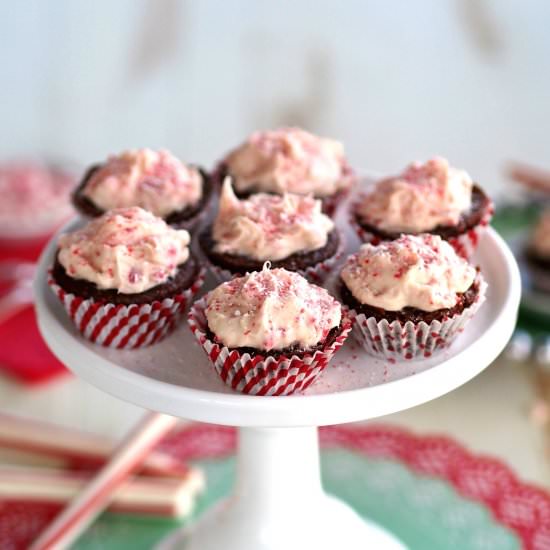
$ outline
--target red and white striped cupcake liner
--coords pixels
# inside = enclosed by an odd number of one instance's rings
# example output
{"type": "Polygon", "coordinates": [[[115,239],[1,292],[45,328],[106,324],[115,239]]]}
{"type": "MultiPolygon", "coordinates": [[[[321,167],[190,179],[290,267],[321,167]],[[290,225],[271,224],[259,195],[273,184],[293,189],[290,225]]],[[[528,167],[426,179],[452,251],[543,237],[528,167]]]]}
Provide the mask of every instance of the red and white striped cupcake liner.
{"type": "MultiPolygon", "coordinates": [[[[494,211],[494,207],[492,203],[486,209],[478,225],[460,235],[446,239],[460,256],[469,259],[474,253],[482,235],[491,221],[494,211]]],[[[350,210],[349,222],[362,243],[370,243],[377,246],[381,241],[380,237],[365,229],[359,224],[354,213],[356,204],[353,204],[350,210]]],[[[424,233],[430,233],[429,230],[424,233]]]]}
{"type": "Polygon", "coordinates": [[[353,321],[353,334],[356,339],[370,355],[383,357],[392,361],[406,359],[427,358],[436,352],[449,347],[456,337],[463,331],[465,326],[476,313],[485,300],[487,284],[479,273],[477,280],[479,285],[478,296],[472,305],[461,312],[442,322],[435,320],[428,324],[423,321],[419,323],[408,321],[404,324],[396,320],[390,323],[386,320],[377,321],[374,317],[367,317],[363,314],[359,314],[354,310],[350,311],[353,321]]]}
{"type": "Polygon", "coordinates": [[[338,349],[343,345],[351,330],[352,324],[345,309],[342,313],[342,321],[340,333],[332,343],[311,354],[272,357],[258,354],[252,356],[248,353],[242,353],[235,349],[231,349],[210,339],[207,333],[207,322],[205,312],[207,300],[206,296],[193,304],[189,312],[188,321],[191,330],[213,364],[215,369],[226,385],[239,392],[252,395],[265,396],[285,396],[307,388],[322,372],[338,349]]]}
{"type": "Polygon", "coordinates": [[[136,349],[145,347],[161,341],[165,337],[174,329],[180,319],[182,314],[204,282],[204,272],[202,268],[197,278],[190,288],[170,298],[143,304],[126,305],[86,299],[65,291],[58,285],[50,274],[48,283],[54,293],[60,301],[79,332],[89,341],[107,347],[119,349],[136,349]]]}

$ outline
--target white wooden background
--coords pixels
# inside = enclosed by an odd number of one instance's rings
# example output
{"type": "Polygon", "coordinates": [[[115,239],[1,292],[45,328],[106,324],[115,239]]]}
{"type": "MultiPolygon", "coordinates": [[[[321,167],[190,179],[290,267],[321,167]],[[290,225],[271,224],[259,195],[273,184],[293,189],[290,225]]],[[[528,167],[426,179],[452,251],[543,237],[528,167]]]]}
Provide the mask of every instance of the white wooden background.
{"type": "Polygon", "coordinates": [[[369,0],[318,0],[314,2],[291,0],[179,0],[22,0],[18,2],[0,0],[0,158],[35,154],[87,163],[124,148],[141,145],[166,146],[187,159],[208,165],[254,128],[294,123],[344,140],[354,165],[370,170],[392,171],[413,159],[439,153],[471,171],[478,181],[493,189],[503,181],[502,166],[508,158],[519,158],[549,167],[550,103],[550,2],[542,0],[423,0],[392,2],[369,0]]]}
{"type": "MultiPolygon", "coordinates": [[[[88,164],[111,152],[134,146],[168,147],[186,159],[209,165],[252,129],[294,123],[344,141],[355,166],[376,171],[394,171],[412,159],[440,153],[467,169],[483,184],[495,192],[503,182],[502,169],[507,159],[516,158],[550,167],[550,2],[539,0],[423,0],[392,2],[369,0],[266,1],[162,0],[20,0],[0,0],[0,158],[36,155],[88,164]]],[[[477,450],[497,455],[513,465],[524,477],[550,486],[550,476],[539,431],[527,418],[531,393],[528,371],[500,363],[469,384],[446,397],[387,419],[419,430],[447,432],[477,450]]],[[[30,392],[0,381],[0,409],[35,415],[119,437],[141,412],[73,378],[30,392]]]]}

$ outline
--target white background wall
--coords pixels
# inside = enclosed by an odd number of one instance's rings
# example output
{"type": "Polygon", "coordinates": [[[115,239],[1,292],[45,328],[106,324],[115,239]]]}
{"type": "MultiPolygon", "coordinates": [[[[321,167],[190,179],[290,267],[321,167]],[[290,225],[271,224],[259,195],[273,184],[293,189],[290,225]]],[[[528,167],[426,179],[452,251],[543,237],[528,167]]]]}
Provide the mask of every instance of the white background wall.
{"type": "Polygon", "coordinates": [[[438,153],[449,157],[454,164],[468,169],[481,183],[495,190],[503,183],[502,168],[507,159],[515,158],[550,167],[550,2],[543,0],[426,0],[381,2],[374,0],[273,1],[155,0],[22,0],[18,2],[0,0],[0,158],[38,154],[86,164],[114,151],[135,146],[166,146],[185,159],[209,165],[253,129],[294,123],[344,141],[354,165],[376,171],[395,171],[410,160],[438,153]]]}

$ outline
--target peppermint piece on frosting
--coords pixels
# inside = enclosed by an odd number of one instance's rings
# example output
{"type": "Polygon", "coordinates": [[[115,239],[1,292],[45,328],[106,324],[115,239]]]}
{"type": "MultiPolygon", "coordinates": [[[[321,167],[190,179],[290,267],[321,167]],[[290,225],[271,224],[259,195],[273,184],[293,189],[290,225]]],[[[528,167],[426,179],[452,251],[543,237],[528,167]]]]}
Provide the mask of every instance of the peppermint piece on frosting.
{"type": "Polygon", "coordinates": [[[91,175],[83,190],[83,195],[90,199],[94,204],[105,211],[115,208],[139,206],[163,218],[172,213],[197,204],[202,196],[202,177],[198,169],[187,166],[166,150],[155,151],[150,149],[139,149],[125,152],[119,155],[111,157],[91,175]]]}
{"type": "Polygon", "coordinates": [[[543,212],[536,224],[531,236],[530,243],[530,248],[539,258],[550,259],[550,208],[543,212]]]}
{"type": "Polygon", "coordinates": [[[178,266],[186,262],[189,256],[190,235],[186,230],[177,230],[169,226],[160,218],[138,207],[131,207],[112,210],[95,219],[82,228],[74,232],[62,235],[59,239],[59,248],[58,259],[68,275],[76,279],[82,279],[94,284],[101,289],[115,289],[124,294],[134,294],[143,292],[163,283],[176,274],[178,266]]]}
{"type": "Polygon", "coordinates": [[[250,273],[245,276],[233,279],[219,286],[208,294],[206,316],[209,327],[219,341],[229,348],[250,347],[260,350],[279,350],[294,346],[307,350],[321,342],[326,338],[331,329],[339,326],[341,321],[341,306],[325,289],[311,284],[299,274],[282,269],[270,269],[267,262],[262,271],[250,273]]]}
{"type": "Polygon", "coordinates": [[[300,194],[312,194],[317,197],[326,197],[350,186],[353,178],[347,165],[342,144],[334,140],[319,137],[298,128],[283,128],[277,130],[258,132],[251,135],[248,140],[227,156],[224,162],[229,172],[235,179],[235,189],[240,193],[249,192],[267,192],[281,194],[288,192],[300,194]]]}
{"type": "Polygon", "coordinates": [[[465,171],[451,167],[445,158],[436,157],[423,164],[418,162],[412,164],[400,175],[379,181],[357,206],[356,213],[360,220],[381,230],[394,233],[404,232],[411,233],[419,233],[431,230],[438,226],[452,226],[457,224],[462,214],[470,209],[473,181],[465,171]]]}
{"type": "Polygon", "coordinates": [[[404,235],[394,241],[385,241],[378,245],[364,244],[357,253],[348,258],[341,272],[341,278],[352,294],[360,303],[390,311],[398,311],[408,307],[416,308],[426,312],[455,307],[457,300],[457,295],[466,292],[472,285],[476,276],[476,270],[465,260],[457,255],[452,247],[438,236],[425,234],[416,236],[404,235]]]}
{"type": "Polygon", "coordinates": [[[307,252],[319,249],[326,245],[328,236],[335,226],[332,220],[321,212],[321,201],[312,197],[293,194],[276,195],[261,193],[255,194],[244,200],[239,200],[234,193],[228,176],[223,185],[220,199],[218,215],[213,225],[213,236],[216,252],[248,257],[259,261],[284,259],[297,252],[307,252]]]}

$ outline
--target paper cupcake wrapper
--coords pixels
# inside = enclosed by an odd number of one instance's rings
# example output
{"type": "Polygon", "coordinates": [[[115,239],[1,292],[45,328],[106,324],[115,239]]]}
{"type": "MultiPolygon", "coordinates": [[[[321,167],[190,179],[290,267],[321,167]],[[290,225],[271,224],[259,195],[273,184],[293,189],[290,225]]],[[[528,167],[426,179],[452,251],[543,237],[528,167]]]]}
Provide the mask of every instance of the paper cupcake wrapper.
{"type": "Polygon", "coordinates": [[[60,301],[79,332],[89,341],[107,347],[119,349],[136,349],[148,346],[160,341],[174,329],[180,319],[186,307],[201,287],[204,281],[204,270],[202,269],[191,287],[180,293],[170,298],[145,304],[125,305],[86,299],[65,291],[57,284],[51,275],[48,280],[49,286],[60,301]]]}
{"type": "MultiPolygon", "coordinates": [[[[304,270],[296,270],[296,272],[305,277],[310,282],[314,284],[321,284],[331,272],[338,261],[342,258],[345,248],[345,238],[342,232],[339,230],[339,245],[334,255],[321,262],[309,267],[304,270]]],[[[206,257],[205,262],[218,284],[225,282],[243,275],[233,273],[214,264],[206,257]]]]}
{"type": "Polygon", "coordinates": [[[494,212],[494,207],[492,201],[485,211],[479,224],[461,235],[447,239],[448,241],[459,255],[467,259],[469,259],[474,253],[477,248],[480,239],[490,222],[494,212]]]}
{"type": "Polygon", "coordinates": [[[331,344],[311,354],[274,357],[241,353],[237,350],[228,348],[210,339],[207,334],[207,322],[205,312],[207,296],[194,303],[189,312],[188,321],[190,328],[203,349],[212,362],[217,373],[229,387],[242,393],[261,396],[279,396],[290,395],[299,390],[304,390],[319,376],[338,349],[342,346],[351,331],[352,323],[346,311],[343,312],[341,332],[331,344]]]}
{"type": "MultiPolygon", "coordinates": [[[[475,251],[482,235],[491,221],[494,211],[492,202],[484,213],[479,224],[466,232],[460,235],[446,239],[460,256],[469,259],[475,251]]],[[[349,222],[362,243],[370,243],[377,246],[381,241],[380,237],[365,229],[358,223],[355,214],[354,216],[355,206],[353,204],[350,210],[349,222]]],[[[425,232],[430,234],[430,231],[425,232]]]]}
{"type": "Polygon", "coordinates": [[[483,278],[479,274],[479,293],[474,303],[460,313],[443,322],[435,320],[428,324],[424,322],[416,323],[409,321],[404,324],[396,320],[390,323],[386,320],[378,321],[373,317],[368,317],[353,310],[351,312],[354,321],[353,334],[355,338],[369,354],[393,360],[412,359],[423,357],[429,357],[436,352],[448,347],[463,330],[468,321],[473,317],[484,302],[487,286],[483,278]]]}

